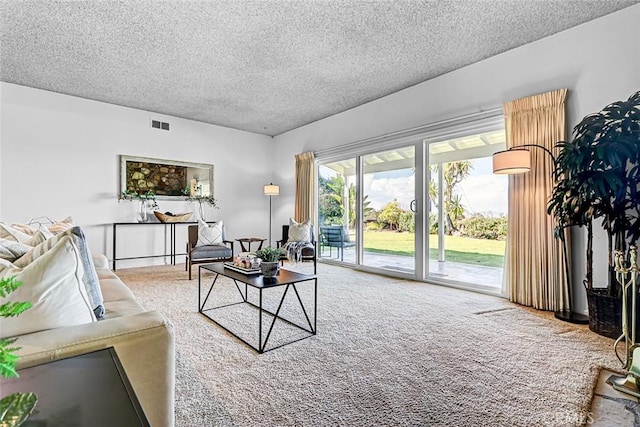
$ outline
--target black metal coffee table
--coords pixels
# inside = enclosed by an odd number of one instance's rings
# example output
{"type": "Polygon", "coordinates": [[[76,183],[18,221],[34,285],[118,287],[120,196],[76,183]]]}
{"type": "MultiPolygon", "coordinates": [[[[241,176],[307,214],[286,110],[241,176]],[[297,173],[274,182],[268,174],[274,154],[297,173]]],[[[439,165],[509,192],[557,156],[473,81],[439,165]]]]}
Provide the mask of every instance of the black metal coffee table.
{"type": "Polygon", "coordinates": [[[220,263],[200,265],[198,279],[198,312],[206,317],[247,345],[260,353],[273,350],[282,346],[308,338],[316,334],[317,312],[317,276],[298,273],[281,268],[276,278],[266,279],[261,275],[249,275],[226,268],[220,263]],[[240,304],[246,304],[258,309],[258,345],[256,346],[239,336],[212,317],[211,313],[216,310],[240,304]],[[241,297],[242,301],[207,308],[207,302],[220,276],[232,279],[241,297]],[[298,329],[308,333],[308,335],[278,345],[266,350],[267,343],[277,319],[279,319],[298,329]],[[291,288],[295,294],[308,325],[302,326],[281,316],[280,312],[284,301],[291,288]],[[285,286],[286,287],[275,312],[270,311],[263,307],[263,290],[285,286]],[[301,298],[296,285],[309,281],[313,281],[313,324],[301,298]],[[202,299],[202,270],[213,272],[215,276],[203,300],[202,299]],[[263,322],[263,313],[268,313],[274,317],[270,325],[264,325],[269,327],[266,337],[262,338],[263,322]],[[259,294],[257,305],[248,299],[248,286],[257,289],[259,294]],[[242,290],[240,284],[244,284],[244,293],[242,290]]]}

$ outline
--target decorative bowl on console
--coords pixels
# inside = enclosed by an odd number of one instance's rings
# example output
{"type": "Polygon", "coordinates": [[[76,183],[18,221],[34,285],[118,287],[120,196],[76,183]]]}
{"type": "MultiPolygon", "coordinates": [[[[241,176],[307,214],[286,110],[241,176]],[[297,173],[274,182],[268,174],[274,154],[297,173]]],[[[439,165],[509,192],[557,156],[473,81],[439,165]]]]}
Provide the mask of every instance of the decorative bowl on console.
{"type": "Polygon", "coordinates": [[[165,223],[170,223],[185,222],[192,216],[192,212],[173,214],[169,212],[163,213],[158,211],[154,211],[154,214],[160,222],[165,223]]]}

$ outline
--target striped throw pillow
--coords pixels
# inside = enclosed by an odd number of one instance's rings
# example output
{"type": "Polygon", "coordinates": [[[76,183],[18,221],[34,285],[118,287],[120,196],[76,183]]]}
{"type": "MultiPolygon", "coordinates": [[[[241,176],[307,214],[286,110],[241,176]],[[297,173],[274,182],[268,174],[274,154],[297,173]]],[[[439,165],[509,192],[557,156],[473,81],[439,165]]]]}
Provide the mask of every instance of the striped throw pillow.
{"type": "Polygon", "coordinates": [[[52,225],[48,226],[49,231],[55,235],[70,229],[74,226],[72,217],[70,216],[59,221],[52,225]]]}
{"type": "Polygon", "coordinates": [[[11,240],[23,243],[30,239],[31,235],[22,232],[4,223],[0,223],[0,238],[11,240]]]}

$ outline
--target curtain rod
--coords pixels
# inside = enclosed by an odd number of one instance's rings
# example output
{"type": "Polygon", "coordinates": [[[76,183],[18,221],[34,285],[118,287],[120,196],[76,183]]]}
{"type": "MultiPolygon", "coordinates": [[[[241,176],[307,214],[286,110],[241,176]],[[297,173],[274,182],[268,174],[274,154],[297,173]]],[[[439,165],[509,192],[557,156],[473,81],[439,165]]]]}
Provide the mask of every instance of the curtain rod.
{"type": "Polygon", "coordinates": [[[348,143],[339,146],[321,150],[314,150],[315,157],[325,157],[337,154],[343,151],[357,148],[364,145],[369,146],[375,143],[382,143],[394,139],[405,138],[421,134],[426,132],[468,123],[475,121],[504,115],[502,107],[497,107],[491,109],[443,120],[399,131],[393,132],[348,143]]]}

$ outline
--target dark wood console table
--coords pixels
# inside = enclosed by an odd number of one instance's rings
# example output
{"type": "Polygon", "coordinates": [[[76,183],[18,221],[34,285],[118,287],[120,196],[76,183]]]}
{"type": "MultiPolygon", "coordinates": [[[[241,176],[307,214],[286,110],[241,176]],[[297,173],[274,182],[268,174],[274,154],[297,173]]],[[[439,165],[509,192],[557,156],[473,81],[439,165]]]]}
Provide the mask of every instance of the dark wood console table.
{"type": "Polygon", "coordinates": [[[19,392],[33,392],[37,394],[38,401],[33,412],[23,426],[46,426],[50,427],[75,426],[109,427],[118,426],[150,426],[116,353],[113,347],[19,370],[20,378],[10,379],[0,378],[0,386],[3,395],[19,392]]]}
{"type": "MultiPolygon", "coordinates": [[[[117,261],[125,260],[163,257],[165,258],[169,257],[172,266],[176,264],[176,257],[180,255],[186,255],[186,253],[176,253],[176,225],[180,225],[199,224],[196,222],[190,221],[188,222],[176,222],[172,223],[152,222],[123,222],[113,223],[113,248],[112,267],[113,271],[116,271],[116,265],[117,261]],[[165,249],[164,254],[117,258],[117,228],[124,226],[164,226],[165,236],[165,249]],[[167,227],[169,230],[169,251],[167,254],[166,241],[167,227]]],[[[185,245],[187,240],[185,235],[185,245]]]]}

